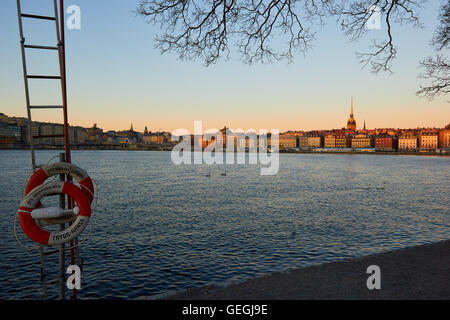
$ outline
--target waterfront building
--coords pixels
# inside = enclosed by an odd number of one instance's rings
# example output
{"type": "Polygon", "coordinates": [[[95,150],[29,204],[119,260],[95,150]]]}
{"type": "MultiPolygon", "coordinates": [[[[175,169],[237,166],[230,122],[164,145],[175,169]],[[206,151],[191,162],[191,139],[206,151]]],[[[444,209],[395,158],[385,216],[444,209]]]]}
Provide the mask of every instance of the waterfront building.
{"type": "Polygon", "coordinates": [[[247,136],[246,139],[246,148],[249,149],[255,150],[258,149],[258,146],[262,145],[262,149],[267,149],[267,141],[263,141],[264,139],[263,135],[260,141],[258,134],[257,136],[256,134],[253,136],[247,136]]]}
{"type": "Polygon", "coordinates": [[[372,138],[370,135],[362,134],[358,134],[354,136],[353,135],[351,142],[351,148],[371,148],[372,146],[372,138]]]}
{"type": "Polygon", "coordinates": [[[23,125],[24,124],[16,124],[20,127],[21,135],[20,143],[24,145],[27,145],[28,143],[28,133],[29,129],[27,124],[23,125]]]}
{"type": "Polygon", "coordinates": [[[270,137],[261,135],[262,136],[258,136],[258,144],[257,144],[259,148],[263,150],[268,150],[266,149],[270,146],[269,139],[269,138],[270,137]]]}
{"type": "Polygon", "coordinates": [[[284,149],[295,148],[297,147],[297,136],[289,134],[281,134],[279,137],[279,146],[280,150],[284,149]]]}
{"type": "Polygon", "coordinates": [[[85,144],[88,139],[88,130],[84,128],[79,127],[75,130],[76,136],[76,143],[79,144],[85,144]]]}
{"type": "Polygon", "coordinates": [[[101,143],[103,140],[103,130],[97,127],[97,124],[94,123],[93,127],[88,129],[88,142],[93,143],[101,143]]]}
{"type": "Polygon", "coordinates": [[[142,142],[145,144],[149,144],[151,143],[151,139],[150,135],[146,134],[148,135],[144,135],[142,138],[142,142]]]}
{"type": "Polygon", "coordinates": [[[398,149],[404,151],[412,150],[416,150],[417,148],[417,136],[411,133],[405,133],[401,135],[400,135],[398,139],[398,149]]]}
{"type": "Polygon", "coordinates": [[[352,97],[351,104],[351,110],[350,117],[347,122],[347,129],[351,130],[356,131],[357,126],[356,124],[356,120],[354,119],[353,108],[353,99],[352,97]]]}
{"type": "Polygon", "coordinates": [[[76,139],[75,137],[76,135],[75,131],[76,131],[75,127],[73,127],[69,126],[69,143],[72,145],[76,144],[76,139]]]}
{"type": "MultiPolygon", "coordinates": [[[[32,127],[33,129],[33,137],[39,136],[43,134],[42,127],[42,125],[40,124],[36,124],[34,122],[32,127]]],[[[43,140],[41,139],[34,139],[35,145],[41,145],[43,144],[43,140]]]]}
{"type": "MultiPolygon", "coordinates": [[[[160,134],[147,134],[149,135],[144,135],[142,138],[143,143],[148,144],[163,144],[165,141],[165,136],[160,134]]],[[[194,138],[198,139],[198,145],[201,146],[203,145],[203,136],[197,136],[194,138]]]]}
{"type": "Polygon", "coordinates": [[[129,130],[127,130],[121,131],[117,133],[116,138],[121,144],[134,144],[138,143],[141,138],[143,141],[143,137],[138,133],[134,131],[132,123],[129,130]]]}
{"type": "Polygon", "coordinates": [[[10,124],[0,123],[0,144],[3,145],[12,145],[20,143],[22,139],[22,135],[20,126],[12,124],[10,124]]]}
{"type": "Polygon", "coordinates": [[[450,148],[450,124],[448,124],[445,128],[440,130],[439,133],[439,148],[446,149],[446,148],[450,148]]]}
{"type": "Polygon", "coordinates": [[[336,148],[350,148],[351,144],[351,138],[349,135],[345,134],[337,134],[335,144],[336,144],[336,148]]]}
{"type": "Polygon", "coordinates": [[[9,119],[9,117],[3,113],[0,113],[0,123],[7,123],[9,119]]]}
{"type": "Polygon", "coordinates": [[[310,137],[309,135],[307,139],[308,143],[308,147],[311,148],[319,148],[323,146],[323,137],[319,135],[311,135],[310,137]]]}
{"type": "Polygon", "coordinates": [[[172,140],[171,133],[169,132],[160,132],[159,134],[163,136],[164,136],[166,142],[170,142],[172,140]]]}
{"type": "MultiPolygon", "coordinates": [[[[32,127],[32,133],[33,137],[35,136],[39,136],[41,133],[40,127],[41,127],[39,123],[37,123],[33,122],[32,127]]],[[[25,127],[24,125],[24,131],[26,134],[26,138],[25,140],[28,145],[30,143],[30,139],[29,134],[28,123],[25,127]]],[[[37,146],[41,144],[41,143],[40,139],[33,139],[33,142],[35,146],[37,146]]]]}
{"type": "Polygon", "coordinates": [[[303,135],[298,138],[299,142],[299,147],[302,148],[308,148],[308,137],[307,135],[303,135]]]}
{"type": "MultiPolygon", "coordinates": [[[[42,136],[49,136],[54,135],[53,125],[48,123],[46,124],[41,125],[40,130],[42,136]]],[[[40,144],[46,145],[49,146],[53,146],[54,144],[54,139],[55,138],[51,137],[40,138],[40,144]]]]}
{"type": "Polygon", "coordinates": [[[217,146],[222,145],[222,148],[225,150],[227,143],[227,135],[230,135],[231,133],[231,132],[225,125],[224,128],[218,131],[216,135],[216,140],[215,142],[217,146]]]}
{"type": "Polygon", "coordinates": [[[124,136],[122,136],[118,135],[116,138],[117,141],[121,144],[125,145],[131,142],[129,140],[128,137],[124,136]]]}
{"type": "Polygon", "coordinates": [[[398,148],[397,147],[397,140],[395,137],[385,134],[383,135],[379,135],[374,137],[374,147],[376,150],[385,151],[393,151],[398,148]]]}
{"type": "MultiPolygon", "coordinates": [[[[215,143],[216,139],[216,136],[214,135],[211,136],[210,134],[205,134],[201,136],[198,136],[198,145],[201,146],[202,149],[204,149],[211,144],[215,143]]],[[[169,137],[168,139],[167,136],[163,136],[165,137],[165,141],[169,142],[171,141],[169,137]]]]}
{"type": "Polygon", "coordinates": [[[419,148],[422,149],[428,150],[437,149],[438,147],[438,132],[436,131],[422,131],[419,135],[419,148]]]}
{"type": "Polygon", "coordinates": [[[332,134],[331,134],[324,136],[324,147],[327,148],[336,148],[336,135],[332,134]]]}
{"type": "MultiPolygon", "coordinates": [[[[54,125],[53,128],[54,135],[64,135],[64,126],[62,125],[54,125]]],[[[54,140],[54,145],[57,146],[62,146],[65,144],[64,137],[55,137],[54,140]]],[[[69,134],[70,136],[70,133],[69,134]]]]}
{"type": "MultiPolygon", "coordinates": [[[[192,145],[193,147],[198,148],[204,148],[204,136],[202,135],[192,135],[191,139],[192,145]]],[[[154,135],[149,135],[146,140],[148,143],[152,144],[156,144],[156,136],[154,135]]]]}
{"type": "MultiPolygon", "coordinates": [[[[249,150],[253,151],[257,149],[259,141],[258,140],[258,135],[254,132],[246,132],[248,133],[241,132],[237,132],[239,133],[235,133],[236,137],[235,142],[235,146],[241,150],[249,150]]],[[[264,141],[260,140],[262,148],[267,148],[267,146],[264,141]]]]}
{"type": "Polygon", "coordinates": [[[78,126],[74,127],[70,126],[72,127],[69,127],[69,143],[72,144],[76,145],[80,144],[84,144],[87,138],[87,130],[83,128],[78,126]]]}
{"type": "Polygon", "coordinates": [[[150,137],[150,141],[151,141],[156,144],[163,144],[165,141],[165,137],[162,135],[156,134],[158,135],[151,135],[150,137]]]}
{"type": "Polygon", "coordinates": [[[115,138],[117,134],[116,131],[112,130],[109,131],[108,131],[105,133],[103,134],[108,137],[115,138]]]}

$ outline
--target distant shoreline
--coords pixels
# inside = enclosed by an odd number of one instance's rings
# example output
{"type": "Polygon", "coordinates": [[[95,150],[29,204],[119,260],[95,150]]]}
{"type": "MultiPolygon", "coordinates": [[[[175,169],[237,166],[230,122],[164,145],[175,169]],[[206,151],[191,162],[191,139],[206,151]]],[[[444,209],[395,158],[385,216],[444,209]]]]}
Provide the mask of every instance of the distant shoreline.
{"type": "Polygon", "coordinates": [[[337,151],[280,151],[280,153],[289,154],[330,154],[347,155],[351,154],[360,155],[385,155],[400,156],[404,155],[425,156],[445,156],[449,157],[450,153],[425,152],[401,152],[377,151],[373,152],[361,151],[345,151],[341,152],[337,151]]]}
{"type": "MultiPolygon", "coordinates": [[[[360,155],[387,155],[400,156],[404,155],[425,156],[435,156],[450,157],[450,153],[430,152],[407,152],[385,151],[324,151],[304,150],[298,151],[280,150],[279,154],[332,154],[347,155],[351,154],[360,155]]],[[[150,151],[169,152],[172,150],[168,148],[165,149],[153,147],[145,148],[118,148],[110,147],[112,148],[104,147],[71,147],[71,150],[76,151],[144,151],[150,151]]],[[[19,147],[10,147],[0,146],[0,150],[30,150],[26,147],[21,148],[19,147]]],[[[40,147],[35,150],[60,151],[64,151],[64,148],[44,148],[40,147]]]]}

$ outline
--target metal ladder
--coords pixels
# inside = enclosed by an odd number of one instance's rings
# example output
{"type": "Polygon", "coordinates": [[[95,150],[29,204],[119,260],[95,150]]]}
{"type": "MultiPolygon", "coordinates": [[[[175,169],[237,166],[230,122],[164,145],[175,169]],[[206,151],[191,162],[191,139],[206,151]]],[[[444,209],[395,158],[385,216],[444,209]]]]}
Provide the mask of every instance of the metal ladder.
{"type": "MultiPolygon", "coordinates": [[[[66,162],[70,162],[69,132],[68,128],[67,107],[66,76],[65,63],[64,28],[63,19],[61,24],[62,28],[60,28],[60,22],[58,18],[58,9],[57,0],[53,0],[55,17],[22,13],[21,6],[21,1],[17,0],[17,10],[20,36],[23,70],[28,122],[28,134],[31,153],[33,172],[39,167],[36,163],[34,139],[51,138],[65,138],[65,146],[66,162]],[[57,51],[59,56],[60,75],[31,75],[27,73],[26,53],[26,49],[48,50],[57,51]],[[31,112],[32,109],[62,109],[64,118],[64,134],[48,135],[34,135],[33,130],[33,124],[31,112]],[[40,80],[38,79],[51,80],[60,80],[62,92],[62,105],[31,105],[29,89],[29,80],[40,80]],[[54,21],[56,29],[56,46],[45,46],[33,44],[27,44],[24,36],[23,27],[23,18],[28,19],[34,19],[46,21],[54,21]]],[[[60,18],[64,15],[62,0],[60,2],[60,18]]]]}
{"type": "MultiPolygon", "coordinates": [[[[20,0],[16,0],[22,59],[26,102],[28,122],[28,135],[31,154],[33,173],[42,165],[36,165],[35,149],[34,140],[46,138],[64,138],[65,150],[65,154],[60,154],[60,161],[71,162],[69,139],[69,129],[67,111],[66,69],[65,64],[64,7],[63,0],[59,0],[59,8],[57,0],[53,0],[54,12],[54,16],[45,16],[26,13],[22,12],[20,0]],[[58,51],[60,75],[31,75],[27,73],[26,49],[32,49],[58,51]],[[29,80],[40,80],[38,79],[51,80],[61,80],[62,105],[32,105],[30,101],[29,80]],[[34,135],[31,109],[62,109],[64,120],[64,134],[46,135],[34,135]],[[56,30],[56,46],[46,46],[26,43],[23,28],[23,19],[33,19],[45,21],[54,21],[56,30]]],[[[59,298],[64,300],[65,272],[65,248],[63,243],[58,250],[45,251],[44,246],[40,245],[41,279],[44,288],[44,296],[47,296],[47,284],[45,270],[45,256],[56,253],[60,253],[60,261],[59,282],[59,298]]],[[[74,244],[71,240],[70,247],[71,264],[75,264],[74,244]]],[[[60,207],[65,208],[65,197],[61,194],[60,201],[60,207]]],[[[73,208],[73,201],[67,198],[68,208],[73,208]]],[[[62,176],[61,179],[71,181],[71,178],[62,176]]],[[[73,293],[73,298],[76,299],[76,291],[74,288],[73,293]]],[[[76,247],[77,257],[79,256],[78,247],[76,247]]],[[[62,231],[65,225],[60,225],[62,231]]],[[[79,242],[75,240],[76,245],[79,242]]]]}

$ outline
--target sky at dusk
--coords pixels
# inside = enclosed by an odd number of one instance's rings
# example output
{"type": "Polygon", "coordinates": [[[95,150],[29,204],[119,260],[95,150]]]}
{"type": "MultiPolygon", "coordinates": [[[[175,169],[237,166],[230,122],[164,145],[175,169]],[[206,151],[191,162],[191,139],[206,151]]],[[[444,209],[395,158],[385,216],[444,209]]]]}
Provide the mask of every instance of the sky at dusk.
{"type": "MultiPolygon", "coordinates": [[[[161,55],[154,47],[154,36],[160,27],[149,24],[133,13],[139,0],[66,0],[66,6],[75,4],[81,7],[81,30],[66,30],[66,39],[69,113],[70,124],[90,127],[94,123],[106,130],[126,130],[132,122],[135,130],[143,132],[145,125],[152,131],[163,130],[172,131],[178,128],[193,129],[194,120],[202,120],[204,129],[223,127],[253,129],[267,128],[307,130],[317,129],[340,128],[345,125],[349,115],[351,97],[354,98],[356,120],[361,127],[365,119],[368,128],[393,127],[407,128],[424,127],[444,127],[450,120],[449,97],[439,97],[431,101],[416,96],[415,92],[423,80],[416,78],[420,72],[419,61],[434,52],[429,45],[436,25],[439,1],[429,1],[420,15],[425,28],[419,29],[408,26],[394,25],[393,34],[398,47],[398,54],[393,66],[394,74],[371,74],[369,68],[362,69],[354,52],[367,50],[367,41],[351,43],[332,19],[325,27],[318,27],[313,49],[303,55],[297,55],[293,64],[282,62],[264,65],[258,64],[249,66],[242,63],[236,53],[227,60],[205,68],[202,61],[179,61],[173,53],[161,55]]],[[[15,0],[2,0],[0,4],[0,112],[13,116],[26,116],[26,109],[15,0]]],[[[24,26],[27,43],[54,45],[55,33],[54,23],[47,21],[28,22],[24,26]]],[[[57,74],[58,69],[57,54],[28,50],[29,73],[57,74]]],[[[31,83],[32,104],[60,104],[57,80],[31,83]]],[[[23,0],[23,12],[51,15],[51,0],[23,0]]],[[[32,112],[35,121],[62,122],[62,112],[37,110],[32,112]]],[[[374,37],[385,34],[385,25],[382,30],[373,30],[374,37]]]]}

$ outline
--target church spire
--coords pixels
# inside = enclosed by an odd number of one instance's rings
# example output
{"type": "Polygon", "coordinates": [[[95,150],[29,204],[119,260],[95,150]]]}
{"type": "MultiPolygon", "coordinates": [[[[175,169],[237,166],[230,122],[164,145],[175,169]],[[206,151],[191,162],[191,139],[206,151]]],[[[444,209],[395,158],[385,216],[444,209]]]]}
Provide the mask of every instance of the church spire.
{"type": "Polygon", "coordinates": [[[353,108],[354,103],[353,102],[353,96],[351,99],[351,112],[350,117],[347,123],[347,129],[355,131],[357,126],[356,125],[356,120],[355,122],[353,111],[354,111],[353,108]]]}
{"type": "Polygon", "coordinates": [[[134,131],[132,123],[131,122],[130,132],[133,132],[134,131]]]}
{"type": "Polygon", "coordinates": [[[353,117],[353,113],[354,115],[353,110],[353,96],[351,99],[351,115],[350,113],[351,117],[353,117]]]}

